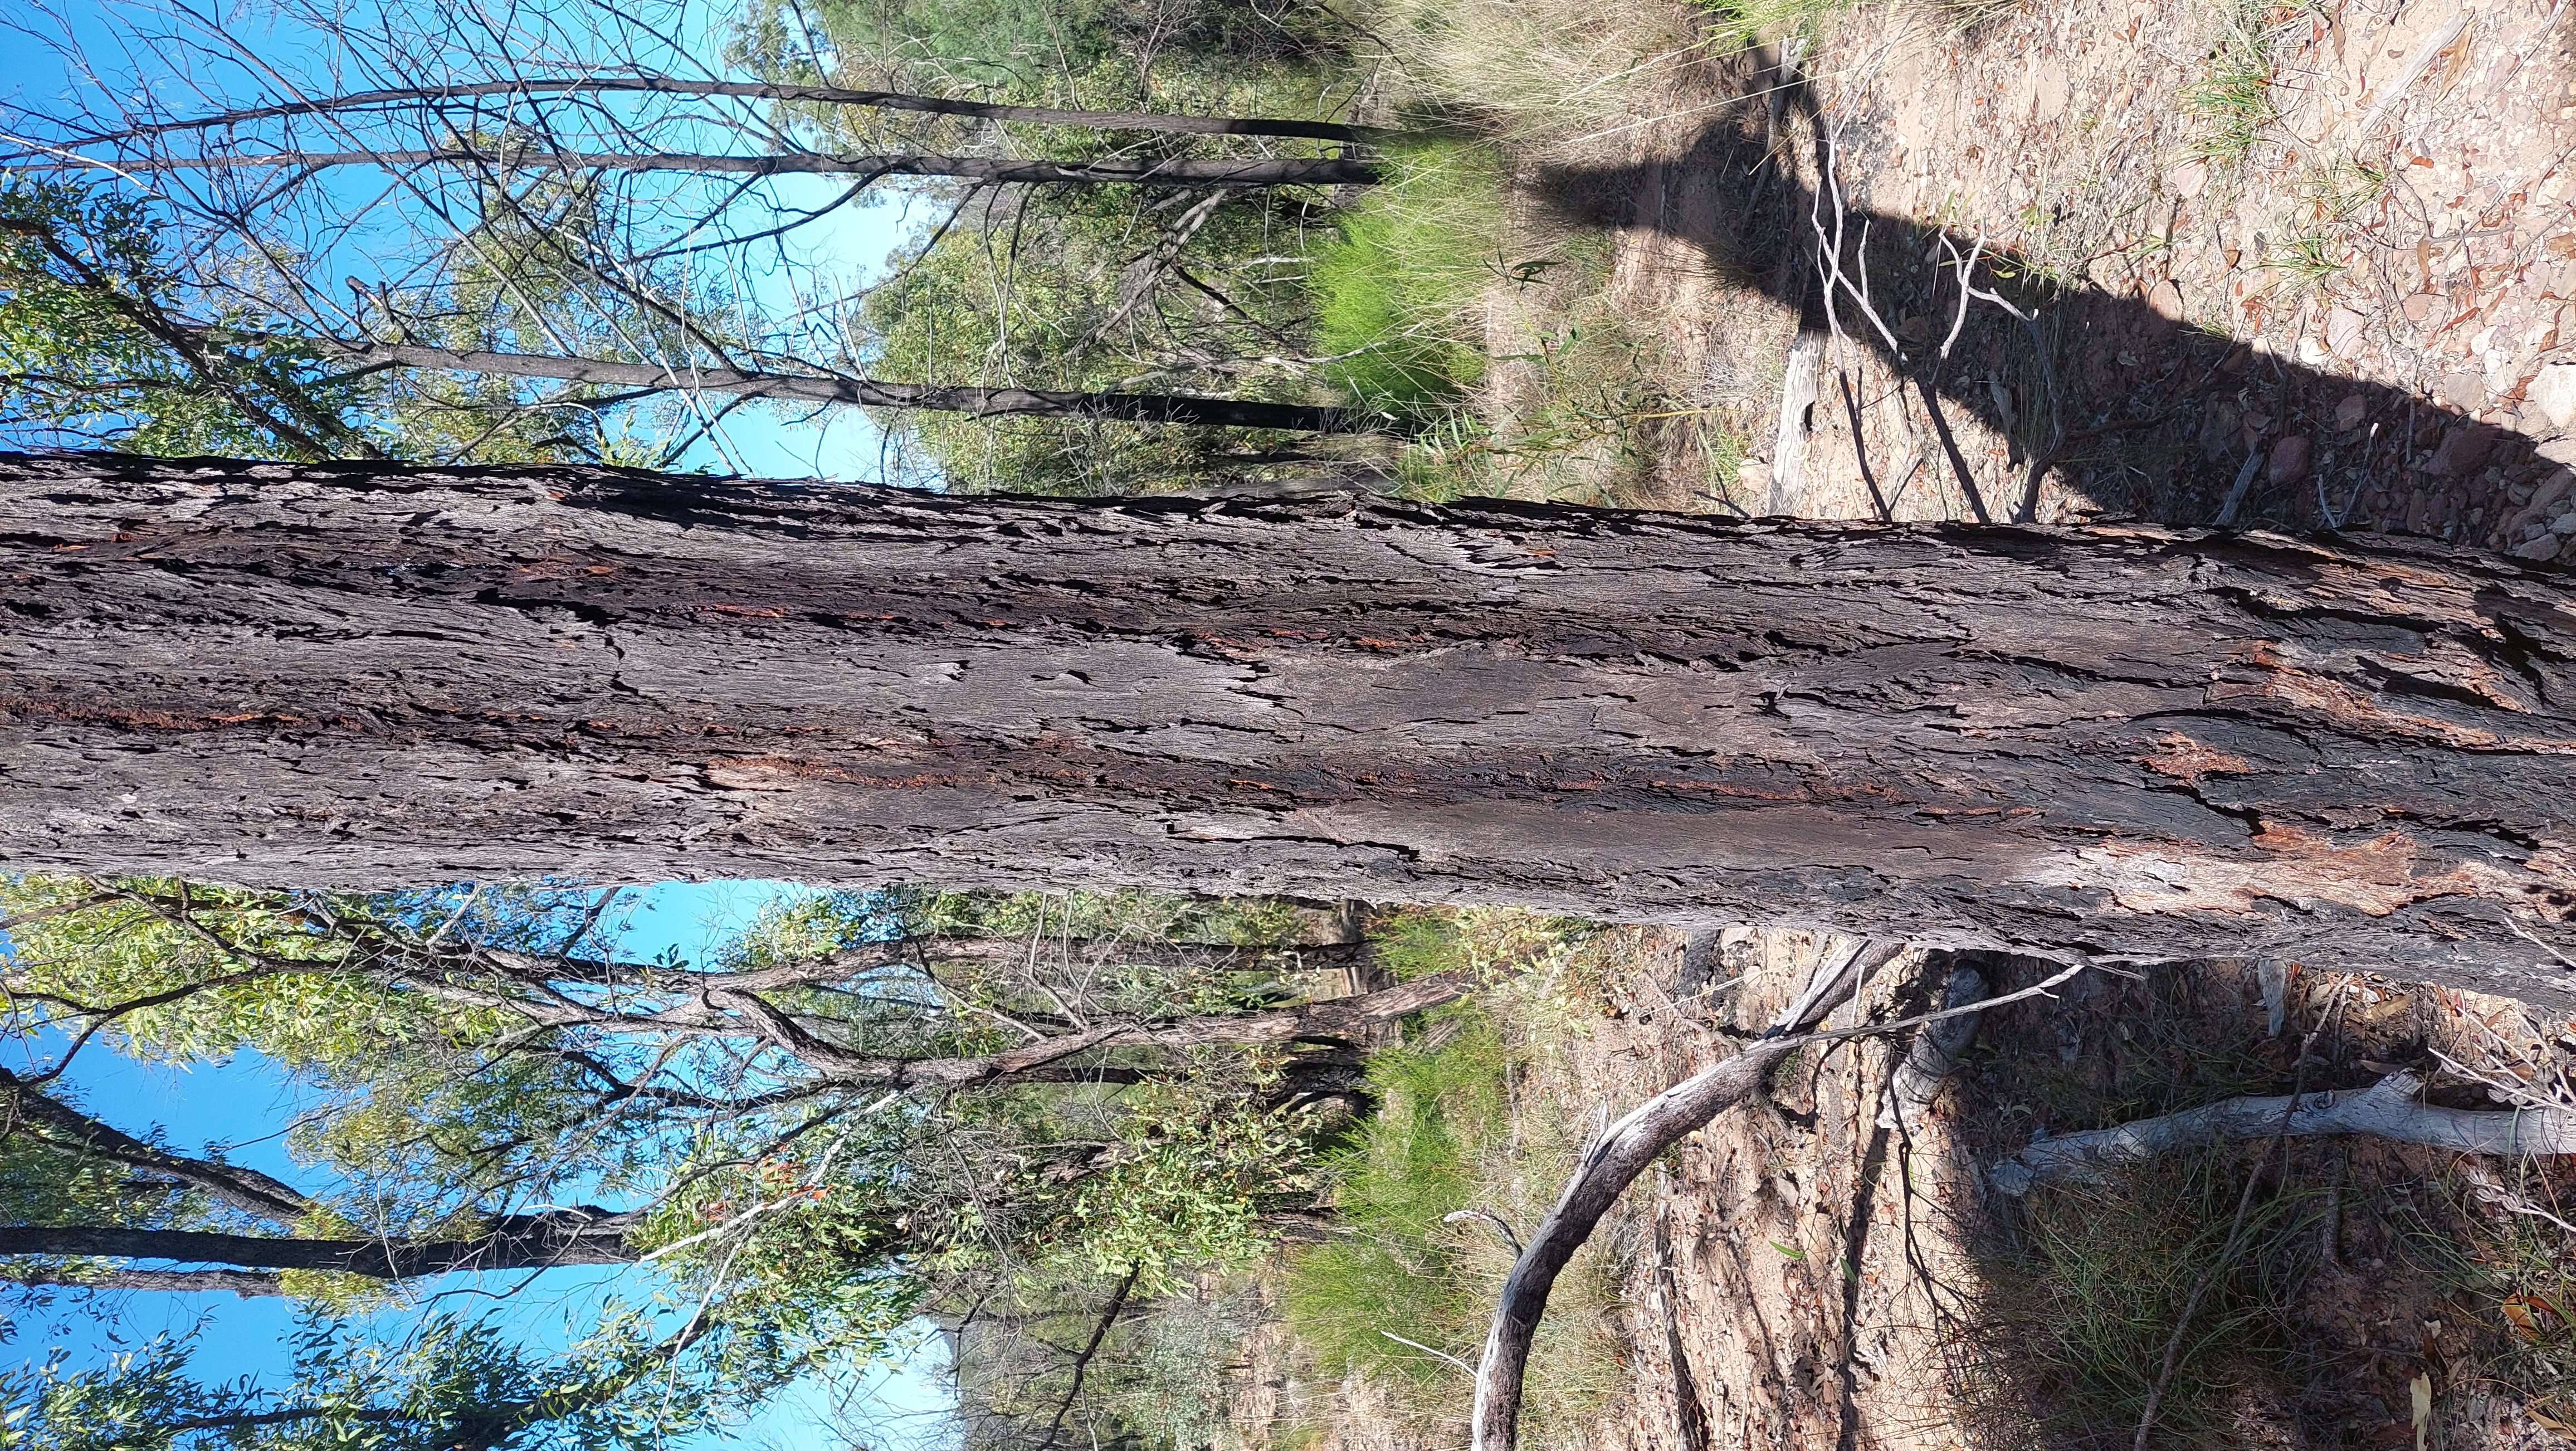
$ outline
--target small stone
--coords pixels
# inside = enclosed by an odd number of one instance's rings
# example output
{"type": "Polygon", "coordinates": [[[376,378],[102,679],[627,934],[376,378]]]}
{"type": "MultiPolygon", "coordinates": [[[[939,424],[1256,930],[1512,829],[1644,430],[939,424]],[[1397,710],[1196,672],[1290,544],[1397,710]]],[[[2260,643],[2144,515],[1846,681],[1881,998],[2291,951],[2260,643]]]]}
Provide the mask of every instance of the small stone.
{"type": "Polygon", "coordinates": [[[2359,427],[2367,416],[2369,406],[2367,398],[2361,394],[2356,393],[2348,395],[2338,403],[2332,420],[2337,431],[2348,432],[2359,427]]]}
{"type": "Polygon", "coordinates": [[[2567,436],[2539,444],[2535,451],[2541,458],[2563,466],[2576,467],[2576,432],[2567,436]]]}
{"type": "Polygon", "coordinates": [[[2285,436],[2274,445],[2267,462],[2267,481],[2274,486],[2295,484],[2307,478],[2311,461],[2311,441],[2304,433],[2285,436]]]}
{"type": "Polygon", "coordinates": [[[2557,536],[2544,534],[2538,538],[2514,548],[2511,552],[2515,557],[2536,562],[2547,562],[2555,559],[2562,550],[2557,536]]]}
{"type": "Polygon", "coordinates": [[[2147,290],[2145,300],[2150,308],[2158,317],[2170,322],[2181,322],[2184,317],[2184,303],[2178,285],[2168,277],[2147,290]]]}
{"type": "Polygon", "coordinates": [[[2186,160],[2168,172],[2165,179],[2166,190],[2172,196],[2186,200],[2199,196],[2205,189],[2210,175],[2206,161],[2199,159],[2186,160]]]}
{"type": "Polygon", "coordinates": [[[2527,508],[2536,513],[2553,507],[2576,491],[2576,470],[2563,466],[2536,486],[2527,508]]]}
{"type": "Polygon", "coordinates": [[[2485,463],[2495,447],[2498,432],[2490,428],[2463,420],[2446,430],[2426,465],[2433,472],[2446,478],[2459,479],[2474,473],[2485,463]]]}
{"type": "Polygon", "coordinates": [[[2553,521],[2550,526],[2551,533],[2562,538],[2576,534],[2576,512],[2570,512],[2553,521]]]}
{"type": "Polygon", "coordinates": [[[2475,370],[2460,370],[2446,374],[2441,381],[2442,395],[2454,407],[2463,411],[2474,411],[2483,405],[2487,396],[2487,386],[2484,372],[2475,370]]]}
{"type": "Polygon", "coordinates": [[[2402,312],[2409,321],[2420,324],[2430,319],[2443,300],[2440,294],[2425,292],[2408,296],[2401,305],[2402,312]]]}
{"type": "Polygon", "coordinates": [[[2559,431],[2576,431],[2576,364],[2560,363],[2542,367],[2526,393],[2529,400],[2559,431]]]}
{"type": "Polygon", "coordinates": [[[2361,314],[2346,308],[2337,307],[2329,311],[2324,328],[2325,349],[2338,358],[2350,358],[2359,345],[2366,320],[2361,314]]]}

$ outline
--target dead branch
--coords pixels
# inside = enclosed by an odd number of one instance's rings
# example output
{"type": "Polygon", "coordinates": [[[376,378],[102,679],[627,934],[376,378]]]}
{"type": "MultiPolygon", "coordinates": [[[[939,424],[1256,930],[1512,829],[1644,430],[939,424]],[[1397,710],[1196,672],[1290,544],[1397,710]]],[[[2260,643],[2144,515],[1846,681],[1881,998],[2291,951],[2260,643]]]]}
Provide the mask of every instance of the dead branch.
{"type": "Polygon", "coordinates": [[[1500,1296],[1476,1379],[1472,1424],[1474,1451],[1507,1451],[1514,1445],[1528,1353],[1555,1279],[1625,1188],[1662,1152],[1721,1112],[1763,1090],[1773,1069],[1809,1040],[1800,1033],[1852,996],[1861,978],[1902,953],[1903,946],[1860,940],[1827,955],[1800,996],[1778,1015],[1763,1038],[1645,1102],[1602,1132],[1585,1154],[1555,1207],[1513,1266],[1500,1296]]]}
{"type": "Polygon", "coordinates": [[[2273,1136],[2361,1135],[2479,1155],[2529,1157],[2576,1154],[2576,1109],[2459,1110],[2426,1104],[2417,1099],[2423,1081],[2412,1072],[2399,1072],[2363,1089],[2280,1096],[2244,1097],[2111,1127],[2040,1139],[1992,1168],[1988,1178],[2000,1192],[2019,1196],[2038,1184],[2099,1179],[2114,1169],[2175,1151],[2235,1139],[2273,1136]]]}
{"type": "Polygon", "coordinates": [[[1945,988],[1942,1003],[1943,1010],[1975,1009],[1927,1026],[1916,1038],[1891,1079],[1877,1124],[1883,1128],[1898,1128],[1925,1112],[1973,1037],[1990,988],[1983,974],[1974,967],[1962,965],[1953,971],[1945,988]]]}

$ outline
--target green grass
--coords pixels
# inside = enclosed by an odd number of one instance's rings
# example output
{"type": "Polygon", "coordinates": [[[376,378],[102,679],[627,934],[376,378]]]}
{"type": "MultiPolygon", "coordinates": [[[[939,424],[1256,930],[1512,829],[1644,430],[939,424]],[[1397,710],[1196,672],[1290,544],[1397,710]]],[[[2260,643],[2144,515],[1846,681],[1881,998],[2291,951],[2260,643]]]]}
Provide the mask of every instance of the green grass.
{"type": "Polygon", "coordinates": [[[2260,266],[2280,276],[2285,291],[2294,294],[2319,288],[2344,272],[2344,263],[2336,258],[2341,246],[2333,239],[2317,233],[2289,239],[2282,247],[2265,257],[2260,266]]]}
{"type": "MultiPolygon", "coordinates": [[[[1490,1222],[1445,1218],[1458,1209],[1486,1209],[1527,1234],[1543,1216],[1572,1165],[1584,1125],[1562,1118],[1514,1117],[1506,1080],[1516,1061],[1513,1021],[1475,1003],[1436,1013],[1416,1043],[1378,1055],[1369,1072],[1380,1107],[1336,1165],[1333,1203],[1346,1235],[1294,1254],[1281,1299],[1302,1355],[1324,1379],[1357,1373],[1386,1391],[1405,1418],[1434,1441],[1462,1428],[1472,1377],[1455,1362],[1474,1363],[1513,1253],[1490,1222]]],[[[1581,1252],[1560,1279],[1532,1348],[1523,1441],[1533,1449],[1589,1445],[1598,1416],[1623,1385],[1616,1348],[1603,1320],[1617,1293],[1615,1276],[1597,1246],[1581,1252]]]]}
{"type": "Polygon", "coordinates": [[[1480,143],[1441,141],[1398,148],[1388,159],[1395,175],[1349,208],[1335,236],[1309,260],[1309,285],[1316,297],[1315,337],[1325,376],[1355,406],[1416,423],[1454,405],[1486,370],[1481,335],[1474,313],[1486,289],[1503,275],[1504,176],[1498,152],[1480,143]]]}
{"type": "Polygon", "coordinates": [[[1492,1021],[1472,1009],[1448,1020],[1455,1034],[1433,1052],[1401,1048],[1379,1055],[1369,1070],[1380,1108],[1336,1167],[1335,1207],[1353,1233],[1346,1241],[1313,1247],[1295,1258],[1283,1297],[1291,1326],[1320,1369],[1334,1378],[1358,1368],[1425,1391],[1456,1383],[1454,1366],[1386,1337],[1387,1331],[1471,1360],[1492,1290],[1473,1271],[1472,1245],[1454,1233],[1462,1227],[1490,1235],[1490,1226],[1444,1224],[1444,1215],[1478,1203],[1475,1147],[1503,1132],[1507,1116],[1504,1044],[1492,1021]]]}
{"type": "Polygon", "coordinates": [[[1812,33],[1825,17],[1850,8],[1856,0],[1700,0],[1701,7],[1710,14],[1712,34],[1721,45],[1735,49],[1747,48],[1764,38],[1812,33]]]}
{"type": "MultiPolygon", "coordinates": [[[[2420,1208],[2407,1208],[2398,1215],[2402,1243],[2410,1257],[2433,1276],[2462,1312],[2464,1335],[2444,1342],[2461,1359],[2448,1378],[2451,1384],[2480,1383],[2499,1388],[2560,1421],[2576,1422],[2576,1250],[2565,1233],[2539,1219],[2502,1210],[2471,1212],[2465,1225],[2437,1227],[2420,1208]]],[[[2549,1206],[2557,1198],[2532,1170],[2499,1163],[2492,1167],[2524,1198],[2549,1206]]],[[[2568,1207],[2561,1201],[2552,1207],[2563,1215],[2568,1207]]]]}
{"type": "Polygon", "coordinates": [[[2273,52],[2278,36],[2270,21],[2268,0],[2231,0],[2222,19],[2222,34],[2210,57],[2208,73],[2182,96],[2183,107],[2201,121],[2197,144],[2202,156],[2230,166],[2243,163],[2279,114],[2272,93],[2273,52]]]}
{"type": "Polygon", "coordinates": [[[2257,1199],[2232,1263],[2219,1262],[2252,1153],[2239,1147],[2167,1156],[2109,1184],[2040,1189],[2025,1204],[2017,1244],[1986,1262],[1990,1290],[1983,1321],[1970,1332],[1976,1359],[1968,1400],[1988,1417],[2037,1429],[2048,1445],[2128,1445],[2185,1302],[2202,1281],[2212,1282],[2193,1318],[2158,1418],[2160,1447],[2240,1446],[2231,1411],[2254,1383],[2277,1380],[2288,1341],[2286,1307],[2314,1259],[2316,1195],[2295,1191],[2257,1199]]]}

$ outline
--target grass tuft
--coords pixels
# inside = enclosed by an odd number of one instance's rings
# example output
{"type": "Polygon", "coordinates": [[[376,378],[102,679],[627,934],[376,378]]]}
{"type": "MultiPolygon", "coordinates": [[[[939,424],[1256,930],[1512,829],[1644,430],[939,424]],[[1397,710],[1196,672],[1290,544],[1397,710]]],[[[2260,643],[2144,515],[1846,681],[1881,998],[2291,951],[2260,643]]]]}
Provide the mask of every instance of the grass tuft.
{"type": "Polygon", "coordinates": [[[2218,1275],[2194,1315],[2160,1412],[2155,1446],[2237,1447],[2242,1409],[2275,1393],[2273,1370],[2288,1347],[2288,1306],[2314,1255],[2315,1196],[2293,1191],[2257,1199],[2232,1263],[2219,1266],[2252,1150],[2237,1146],[2166,1157],[2106,1185],[2051,1187],[2034,1192],[2024,1207],[2017,1243],[1986,1261],[1990,1291],[1981,1324],[1973,1329],[1968,1401],[1996,1430],[2015,1423],[2055,1446],[2129,1445],[2185,1302],[2202,1282],[2218,1275]]]}
{"type": "Polygon", "coordinates": [[[2242,164],[2280,114],[2272,93],[2273,51],[2279,38],[2277,28],[2270,24],[2268,0],[2231,0],[2221,18],[2221,35],[2210,56],[2208,74],[2184,93],[2181,104],[2201,122],[2197,145],[2203,157],[2228,165],[2242,164]]]}
{"type": "Polygon", "coordinates": [[[1485,372],[1477,305],[1502,270],[1504,176],[1498,153],[1486,145],[1448,141],[1406,146],[1390,158],[1396,176],[1347,209],[1337,235],[1310,262],[1309,284],[1317,296],[1315,335],[1327,379],[1356,406],[1418,425],[1454,405],[1485,372]]]}

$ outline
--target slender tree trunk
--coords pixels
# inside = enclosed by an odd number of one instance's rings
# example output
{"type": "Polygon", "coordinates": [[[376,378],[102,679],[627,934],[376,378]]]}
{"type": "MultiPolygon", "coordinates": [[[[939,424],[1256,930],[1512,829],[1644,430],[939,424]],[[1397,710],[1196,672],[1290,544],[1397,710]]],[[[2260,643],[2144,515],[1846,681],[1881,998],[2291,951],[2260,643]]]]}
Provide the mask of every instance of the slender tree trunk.
{"type": "Polygon", "coordinates": [[[564,467],[443,470],[56,455],[0,457],[0,866],[354,887],[535,875],[1108,885],[1526,905],[1628,920],[1788,920],[1939,945],[2116,959],[2273,955],[2567,1004],[2576,930],[2576,574],[2420,541],[2213,535],[2128,526],[2084,530],[1759,523],[1506,505],[1437,509],[1378,501],[976,500],[861,488],[789,488],[564,467]]]}
{"type": "MultiPolygon", "coordinates": [[[[496,170],[682,172],[760,176],[805,174],[950,178],[991,184],[1112,183],[1188,188],[1369,185],[1384,179],[1377,163],[1354,158],[1218,158],[1054,160],[908,154],[779,153],[759,155],[657,152],[579,152],[552,150],[442,147],[322,152],[227,153],[131,158],[116,163],[126,171],[267,168],[313,170],[346,166],[469,165],[496,170]]],[[[96,164],[60,159],[13,163],[20,169],[36,171],[83,169],[96,164]]]]}
{"type": "MultiPolygon", "coordinates": [[[[457,1240],[429,1241],[263,1237],[231,1233],[90,1226],[0,1226],[0,1256],[150,1258],[254,1270],[329,1271],[388,1281],[458,1271],[503,1271],[634,1262],[638,1253],[627,1246],[621,1229],[600,1229],[549,1216],[528,1216],[490,1233],[457,1240]]],[[[249,1293],[240,1283],[217,1286],[249,1293]]]]}
{"type": "Polygon", "coordinates": [[[1343,433],[1371,426],[1367,416],[1334,407],[1188,395],[1057,391],[887,382],[861,378],[747,372],[718,367],[672,367],[572,357],[450,350],[411,345],[346,345],[315,338],[314,343],[354,359],[407,366],[561,381],[966,413],[978,417],[1028,416],[1087,417],[1143,422],[1343,433]]]}
{"type": "Polygon", "coordinates": [[[1197,135],[1237,135],[1310,139],[1354,143],[1398,135],[1366,126],[1282,118],[1204,116],[1079,110],[993,103],[831,86],[762,82],[696,81],[660,76],[533,78],[439,86],[390,88],[269,106],[239,109],[178,121],[139,126],[84,139],[83,144],[130,140],[184,131],[219,129],[269,119],[499,97],[512,98],[570,94],[589,95],[641,93],[804,102],[1105,130],[1197,135]]]}

